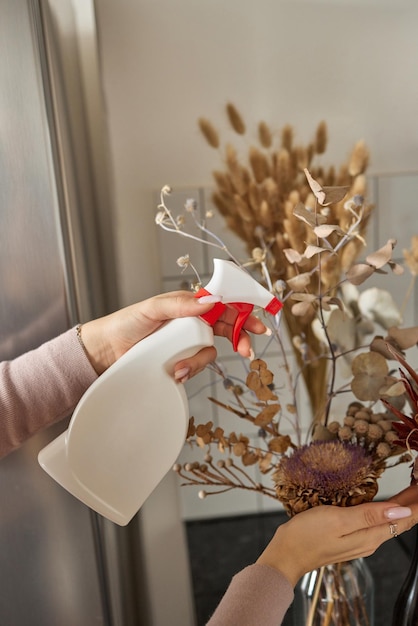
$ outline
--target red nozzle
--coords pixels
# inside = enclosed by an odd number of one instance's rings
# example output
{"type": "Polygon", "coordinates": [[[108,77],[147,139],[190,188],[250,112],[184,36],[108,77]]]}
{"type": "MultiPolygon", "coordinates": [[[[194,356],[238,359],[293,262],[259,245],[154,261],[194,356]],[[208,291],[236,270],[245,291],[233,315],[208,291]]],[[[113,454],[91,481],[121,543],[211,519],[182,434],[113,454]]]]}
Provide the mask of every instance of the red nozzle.
{"type": "MultiPolygon", "coordinates": [[[[237,317],[234,324],[233,331],[232,343],[234,351],[237,351],[237,349],[240,333],[246,321],[252,312],[254,305],[246,303],[234,302],[227,305],[221,302],[217,302],[210,311],[199,316],[209,324],[213,326],[222,314],[227,306],[235,309],[238,313],[237,317]]],[[[265,310],[272,314],[276,314],[282,307],[282,303],[276,298],[272,296],[272,299],[265,308],[265,310]]],[[[194,296],[198,298],[207,295],[211,295],[208,291],[202,288],[194,296]]]]}

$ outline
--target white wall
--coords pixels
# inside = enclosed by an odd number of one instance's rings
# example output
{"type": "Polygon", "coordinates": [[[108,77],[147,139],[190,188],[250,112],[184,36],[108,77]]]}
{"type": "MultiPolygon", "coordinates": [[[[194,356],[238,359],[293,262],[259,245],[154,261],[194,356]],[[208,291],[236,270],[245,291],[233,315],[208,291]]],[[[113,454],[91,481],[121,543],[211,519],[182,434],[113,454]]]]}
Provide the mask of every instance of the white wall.
{"type": "Polygon", "coordinates": [[[394,171],[418,169],[418,135],[416,131],[416,112],[418,108],[418,40],[416,36],[418,5],[414,0],[363,0],[359,1],[269,0],[96,0],[105,92],[115,175],[121,267],[122,291],[126,300],[153,293],[159,280],[158,255],[154,245],[153,200],[150,193],[167,183],[172,186],[205,185],[211,180],[211,170],[218,165],[218,154],[206,146],[197,129],[196,119],[203,115],[224,126],[223,106],[229,99],[239,107],[250,126],[263,119],[275,128],[292,123],[301,142],[309,141],[318,122],[324,118],[329,125],[330,141],[327,160],[340,163],[357,139],[365,138],[372,152],[372,171],[394,171]]]}
{"type": "MultiPolygon", "coordinates": [[[[116,226],[122,299],[127,303],[154,294],[166,285],[167,272],[160,260],[159,233],[154,223],[156,190],[169,183],[174,189],[207,187],[211,181],[211,171],[218,166],[219,155],[207,146],[197,130],[197,117],[204,116],[212,120],[227,139],[224,105],[229,100],[238,106],[252,131],[262,118],[274,129],[291,122],[301,143],[309,141],[319,120],[327,120],[330,137],[325,163],[341,163],[357,140],[364,137],[372,153],[371,172],[418,171],[418,136],[416,124],[418,105],[418,40],[416,33],[418,10],[417,0],[257,0],[96,0],[102,68],[113,164],[117,217],[116,226]]],[[[143,512],[151,597],[155,625],[191,624],[187,563],[184,558],[179,507],[165,500],[175,487],[171,476],[143,512]],[[178,547],[177,554],[170,553],[170,564],[165,561],[160,539],[161,531],[165,540],[178,547]],[[164,533],[154,516],[164,517],[164,533]],[[164,607],[157,598],[173,597],[164,607]],[[174,617],[183,603],[185,612],[174,617]]],[[[386,224],[392,214],[389,206],[379,225],[386,224]]]]}

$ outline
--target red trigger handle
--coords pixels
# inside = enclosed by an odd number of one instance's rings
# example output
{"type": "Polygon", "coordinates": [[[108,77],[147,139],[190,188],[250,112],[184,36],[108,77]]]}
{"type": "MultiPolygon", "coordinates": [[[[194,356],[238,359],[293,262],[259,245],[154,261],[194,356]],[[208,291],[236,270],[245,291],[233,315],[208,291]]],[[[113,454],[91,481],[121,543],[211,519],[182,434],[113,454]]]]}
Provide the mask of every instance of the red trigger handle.
{"type": "MultiPolygon", "coordinates": [[[[240,333],[246,321],[250,315],[253,309],[253,305],[245,303],[228,303],[229,306],[237,310],[238,314],[234,324],[233,331],[232,343],[234,351],[237,351],[237,349],[240,333]]],[[[210,325],[213,326],[227,307],[223,302],[217,302],[210,311],[199,316],[210,325]]],[[[198,298],[207,295],[211,295],[208,291],[202,288],[194,296],[198,298]]]]}

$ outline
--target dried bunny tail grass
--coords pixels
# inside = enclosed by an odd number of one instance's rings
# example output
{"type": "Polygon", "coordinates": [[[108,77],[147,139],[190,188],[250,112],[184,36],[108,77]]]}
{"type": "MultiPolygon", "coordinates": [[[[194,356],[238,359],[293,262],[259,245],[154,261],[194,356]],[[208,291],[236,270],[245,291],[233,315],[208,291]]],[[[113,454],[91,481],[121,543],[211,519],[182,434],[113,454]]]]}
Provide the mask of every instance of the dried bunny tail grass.
{"type": "Polygon", "coordinates": [[[329,186],[335,186],[336,182],[336,175],[335,168],[334,166],[330,166],[326,175],[326,184],[329,186]]]}
{"type": "MultiPolygon", "coordinates": [[[[286,215],[290,216],[283,221],[283,227],[290,245],[290,247],[296,250],[302,254],[305,248],[305,243],[307,232],[303,222],[296,219],[293,215],[293,211],[289,215],[287,206],[285,206],[286,215]]],[[[287,205],[292,203],[284,203],[287,205]]]]}
{"type": "Polygon", "coordinates": [[[368,166],[369,162],[370,154],[364,140],[359,140],[356,144],[350,157],[348,167],[348,171],[351,176],[356,176],[364,173],[368,166]]]}
{"type": "Polygon", "coordinates": [[[315,152],[318,154],[322,154],[326,151],[328,139],[328,133],[327,126],[325,121],[321,121],[318,126],[316,130],[315,141],[314,145],[315,147],[315,152]]]}
{"type": "Polygon", "coordinates": [[[253,222],[253,214],[249,205],[240,195],[236,194],[234,196],[234,201],[237,212],[242,219],[247,222],[253,222]]]}
{"type": "Polygon", "coordinates": [[[297,146],[294,151],[295,155],[295,162],[297,169],[302,170],[308,167],[309,163],[309,161],[308,152],[306,148],[302,146],[297,146]]]}
{"type": "Polygon", "coordinates": [[[256,214],[260,207],[262,199],[260,189],[258,185],[253,181],[251,181],[248,188],[248,199],[252,209],[256,214]]]}
{"type": "Polygon", "coordinates": [[[279,187],[285,186],[290,183],[290,173],[291,169],[290,164],[290,156],[288,150],[282,149],[273,154],[273,174],[276,181],[279,187]]]}
{"type": "Polygon", "coordinates": [[[231,195],[220,192],[213,192],[211,199],[213,203],[219,211],[222,216],[226,218],[227,216],[236,215],[236,210],[233,198],[231,195]]]}
{"type": "Polygon", "coordinates": [[[367,182],[366,177],[363,173],[359,175],[356,175],[353,181],[351,188],[349,192],[350,196],[359,195],[365,197],[367,190],[367,182]]]}
{"type": "Polygon", "coordinates": [[[316,198],[312,192],[309,192],[305,199],[304,203],[306,208],[310,209],[310,210],[314,211],[317,204],[316,198]]]}
{"type": "Polygon", "coordinates": [[[315,155],[315,147],[313,143],[311,143],[306,147],[307,159],[308,167],[312,166],[311,165],[311,163],[315,155]]]}
{"type": "Polygon", "coordinates": [[[258,126],[258,135],[260,143],[263,147],[267,149],[271,148],[272,144],[272,134],[270,129],[267,124],[263,121],[261,121],[258,126]]]}
{"type": "Polygon", "coordinates": [[[252,146],[249,150],[249,160],[255,179],[258,183],[262,183],[270,174],[270,169],[268,161],[264,154],[256,147],[252,146]]]}
{"type": "Polygon", "coordinates": [[[241,195],[245,195],[247,192],[250,180],[249,172],[238,162],[237,154],[235,149],[230,143],[226,147],[226,151],[225,158],[227,167],[229,171],[231,182],[235,191],[241,195]]]}
{"type": "Polygon", "coordinates": [[[228,174],[218,170],[211,172],[214,179],[219,190],[227,194],[233,193],[233,187],[232,183],[228,174]]]}
{"type": "MultiPolygon", "coordinates": [[[[244,221],[238,216],[226,216],[225,221],[226,225],[230,231],[234,233],[240,238],[247,242],[249,237],[249,233],[246,227],[248,223],[244,221]]],[[[250,228],[253,229],[253,225],[254,224],[250,223],[250,228]]]]}
{"type": "Polygon", "coordinates": [[[262,186],[262,191],[264,199],[268,202],[270,206],[273,214],[277,207],[279,200],[279,189],[277,184],[272,177],[268,177],[263,181],[262,186]]]}
{"type": "Polygon", "coordinates": [[[235,106],[231,103],[227,103],[226,108],[228,118],[231,125],[234,131],[238,134],[243,135],[246,131],[246,127],[243,120],[241,115],[235,106]]]}
{"type": "Polygon", "coordinates": [[[271,229],[274,225],[274,213],[271,209],[271,207],[267,201],[263,200],[260,207],[259,216],[259,220],[264,227],[271,229]]]}
{"type": "Polygon", "coordinates": [[[199,128],[206,140],[209,145],[214,148],[219,148],[220,142],[218,133],[210,121],[205,118],[199,118],[198,122],[199,128]]]}
{"type": "Polygon", "coordinates": [[[351,184],[351,176],[349,173],[347,164],[342,164],[339,168],[338,173],[336,179],[336,185],[339,186],[346,186],[351,184]]]}
{"type": "Polygon", "coordinates": [[[281,142],[282,148],[286,149],[289,153],[291,152],[293,144],[294,131],[293,130],[292,125],[286,124],[282,130],[281,137],[281,142]]]}
{"type": "MultiPolygon", "coordinates": [[[[294,189],[289,193],[288,198],[289,202],[293,205],[293,209],[294,209],[301,199],[299,190],[295,189],[294,189]]],[[[292,213],[293,215],[293,211],[292,209],[292,213]]]]}

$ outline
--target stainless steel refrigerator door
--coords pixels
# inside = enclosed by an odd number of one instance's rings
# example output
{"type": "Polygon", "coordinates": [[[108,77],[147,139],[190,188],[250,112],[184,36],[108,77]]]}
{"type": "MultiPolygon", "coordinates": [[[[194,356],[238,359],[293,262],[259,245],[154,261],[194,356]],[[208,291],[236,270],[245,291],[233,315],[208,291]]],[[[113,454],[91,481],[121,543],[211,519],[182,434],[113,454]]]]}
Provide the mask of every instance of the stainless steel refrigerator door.
{"type": "MultiPolygon", "coordinates": [[[[94,185],[88,184],[97,174],[88,155],[74,141],[74,133],[84,130],[78,99],[83,93],[68,93],[76,71],[76,55],[60,54],[60,45],[70,52],[76,45],[72,28],[71,0],[0,0],[0,360],[9,359],[64,331],[79,317],[101,314],[106,303],[106,287],[99,283],[111,256],[107,247],[107,262],[100,258],[100,233],[91,231],[95,228],[94,202],[98,200],[94,185]],[[66,20],[64,30],[55,20],[66,20]],[[55,74],[48,83],[47,72],[55,74]],[[79,212],[71,212],[78,203],[79,212]]],[[[128,535],[121,535],[62,489],[44,473],[37,463],[37,452],[67,426],[62,424],[35,437],[0,462],[0,624],[6,626],[85,626],[140,623],[126,601],[133,588],[128,576],[136,573],[131,561],[135,546],[128,535]]],[[[106,229],[106,217],[103,213],[98,229],[106,229]]]]}

